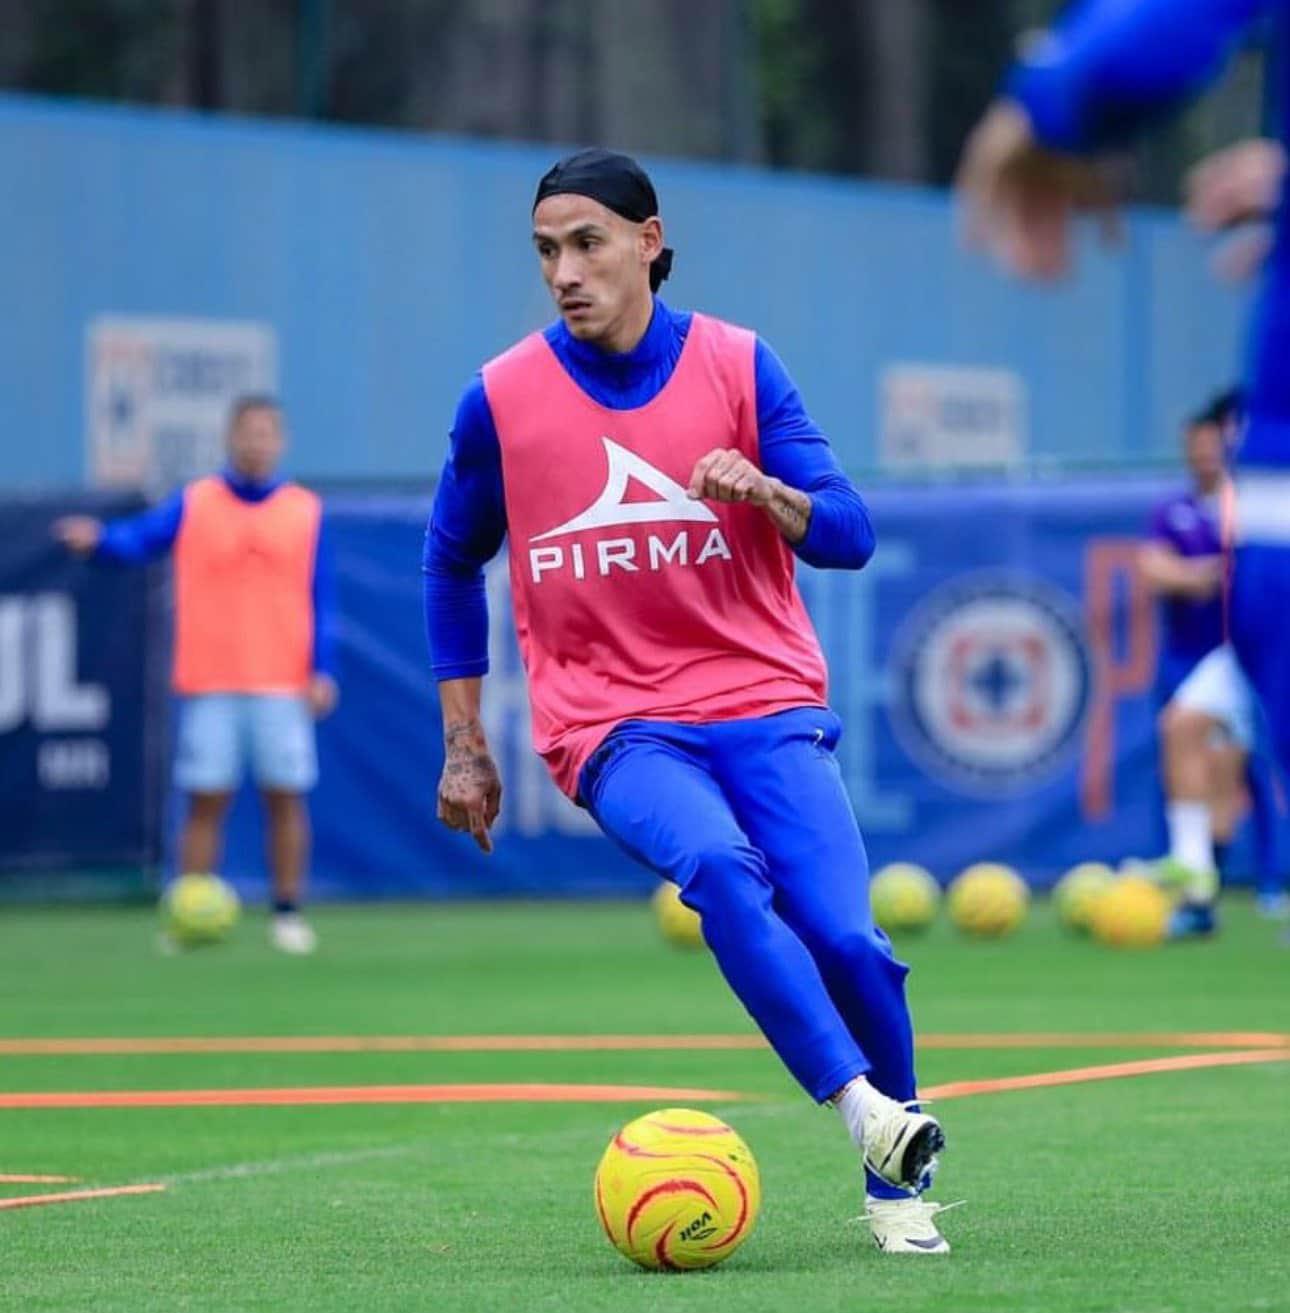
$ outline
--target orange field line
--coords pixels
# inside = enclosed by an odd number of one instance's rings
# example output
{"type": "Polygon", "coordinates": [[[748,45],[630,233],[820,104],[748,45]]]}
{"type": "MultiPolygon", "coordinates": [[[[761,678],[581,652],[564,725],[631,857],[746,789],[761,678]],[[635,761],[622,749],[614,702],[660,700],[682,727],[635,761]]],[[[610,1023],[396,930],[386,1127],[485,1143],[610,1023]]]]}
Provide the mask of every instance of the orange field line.
{"type": "Polygon", "coordinates": [[[0,1184],[67,1184],[74,1183],[80,1178],[60,1175],[13,1174],[0,1174],[0,1184]]]}
{"type": "MultiPolygon", "coordinates": [[[[628,1102],[654,1100],[735,1101],[751,1097],[734,1091],[647,1086],[535,1084],[459,1084],[216,1089],[194,1090],[0,1093],[0,1109],[335,1105],[464,1102],[628,1102]]],[[[920,1098],[941,1100],[990,1093],[1042,1088],[1179,1071],[1290,1061],[1290,1047],[1173,1056],[1024,1075],[944,1083],[920,1091],[920,1098]]]]}
{"type": "Polygon", "coordinates": [[[927,1049],[998,1049],[1180,1047],[1232,1049],[1290,1047],[1290,1034],[1273,1032],[1116,1032],[1103,1034],[1071,1032],[1039,1033],[932,1034],[916,1040],[916,1047],[927,1049]]]}
{"type": "Polygon", "coordinates": [[[400,1085],[78,1092],[72,1091],[0,1093],[0,1109],[336,1105],[465,1102],[629,1102],[654,1100],[735,1101],[749,1097],[738,1092],[707,1089],[622,1085],[516,1084],[442,1084],[434,1085],[400,1085]]]}
{"type": "Polygon", "coordinates": [[[1041,1088],[1178,1071],[1246,1065],[1290,1060],[1290,1048],[1281,1048],[1184,1055],[1093,1066],[1035,1074],[950,1082],[920,1091],[921,1098],[942,1100],[980,1094],[1041,1088]]]}
{"type": "MultiPolygon", "coordinates": [[[[765,1048],[765,1041],[756,1034],[700,1034],[692,1035],[499,1035],[206,1037],[0,1038],[0,1056],[142,1055],[255,1053],[558,1052],[753,1050],[765,1048]]],[[[1010,1033],[928,1034],[917,1038],[918,1049],[987,1050],[1061,1048],[1179,1047],[1221,1048],[1290,1047],[1290,1035],[1273,1032],[1220,1032],[1060,1033],[1010,1033]]]]}
{"type": "Polygon", "coordinates": [[[0,1199],[0,1209],[10,1209],[63,1203],[128,1195],[136,1195],[160,1192],[166,1189],[165,1184],[142,1184],[137,1185],[78,1190],[0,1199]]]}

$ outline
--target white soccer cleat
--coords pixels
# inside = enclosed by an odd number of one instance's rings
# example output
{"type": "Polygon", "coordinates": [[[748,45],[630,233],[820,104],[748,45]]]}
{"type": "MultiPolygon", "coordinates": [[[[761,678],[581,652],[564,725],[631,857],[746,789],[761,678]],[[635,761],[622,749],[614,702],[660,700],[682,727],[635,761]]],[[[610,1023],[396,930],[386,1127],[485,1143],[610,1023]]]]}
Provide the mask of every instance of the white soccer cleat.
{"type": "Polygon", "coordinates": [[[944,1205],[912,1195],[906,1198],[888,1200],[867,1196],[863,1220],[868,1224],[878,1250],[891,1254],[949,1254],[952,1248],[939,1230],[935,1220],[938,1213],[959,1206],[956,1204],[944,1205]]]}
{"type": "Polygon", "coordinates": [[[891,1185],[912,1190],[926,1188],[926,1178],[935,1171],[938,1153],[945,1148],[945,1135],[936,1119],[925,1113],[913,1110],[904,1104],[873,1091],[866,1103],[861,1131],[866,1166],[891,1185]]]}
{"type": "Polygon", "coordinates": [[[311,926],[297,913],[284,913],[272,917],[270,936],[273,946],[285,953],[296,955],[311,955],[317,947],[317,936],[311,926]]]}

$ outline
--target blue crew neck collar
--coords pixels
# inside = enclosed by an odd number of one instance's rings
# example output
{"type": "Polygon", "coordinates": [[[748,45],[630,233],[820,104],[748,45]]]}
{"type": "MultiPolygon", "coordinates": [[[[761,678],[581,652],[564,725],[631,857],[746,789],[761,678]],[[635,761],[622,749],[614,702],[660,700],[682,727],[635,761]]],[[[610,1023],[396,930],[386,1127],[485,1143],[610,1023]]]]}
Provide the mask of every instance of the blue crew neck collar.
{"type": "Polygon", "coordinates": [[[230,466],[226,466],[221,472],[223,479],[232,491],[243,500],[254,501],[264,500],[282,484],[282,479],[277,477],[264,481],[252,480],[238,473],[230,466]]]}
{"type": "Polygon", "coordinates": [[[650,322],[642,338],[629,352],[610,352],[592,343],[581,341],[572,335],[562,320],[555,325],[555,331],[562,353],[578,367],[597,374],[613,374],[650,368],[667,359],[673,331],[673,314],[660,298],[655,297],[650,322]]]}

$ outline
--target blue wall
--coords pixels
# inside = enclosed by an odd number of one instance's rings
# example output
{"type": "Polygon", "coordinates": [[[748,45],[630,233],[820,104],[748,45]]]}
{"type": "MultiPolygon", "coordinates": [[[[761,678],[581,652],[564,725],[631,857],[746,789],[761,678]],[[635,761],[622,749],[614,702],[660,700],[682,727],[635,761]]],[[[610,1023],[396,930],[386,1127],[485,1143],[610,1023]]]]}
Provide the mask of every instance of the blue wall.
{"type": "MultiPolygon", "coordinates": [[[[9,198],[0,210],[0,245],[8,312],[0,320],[0,482],[27,485],[77,483],[84,477],[85,338],[88,321],[101,314],[264,320],[278,333],[281,386],[297,438],[294,470],[315,478],[424,478],[437,470],[457,395],[473,368],[550,315],[528,243],[527,219],[533,186],[554,150],[102,108],[0,96],[0,167],[9,198]]],[[[947,198],[929,191],[664,162],[655,169],[670,241],[679,252],[670,298],[756,327],[786,358],[810,406],[853,470],[875,465],[876,381],[883,364],[894,361],[1003,367],[1019,371],[1029,390],[1031,456],[1087,462],[1170,457],[1177,422],[1208,390],[1229,381],[1238,358],[1243,297],[1210,282],[1200,242],[1169,214],[1135,213],[1120,258],[1086,252],[1078,280],[1058,292],[1007,285],[957,248],[947,198]]]]}

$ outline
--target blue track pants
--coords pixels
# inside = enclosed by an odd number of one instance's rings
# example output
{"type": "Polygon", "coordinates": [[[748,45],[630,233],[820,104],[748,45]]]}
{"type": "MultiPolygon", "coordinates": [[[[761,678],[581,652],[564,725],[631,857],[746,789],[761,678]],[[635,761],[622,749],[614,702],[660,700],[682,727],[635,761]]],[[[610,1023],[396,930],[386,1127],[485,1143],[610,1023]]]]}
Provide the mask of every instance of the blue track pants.
{"type": "MultiPolygon", "coordinates": [[[[619,726],[588,762],[581,780],[581,796],[606,834],[634,857],[679,885],[682,901],[701,915],[705,938],[725,978],[795,1078],[815,1101],[822,1101],[861,1073],[890,1098],[915,1098],[912,1024],[905,996],[906,966],[894,957],[888,939],[871,919],[865,849],[833,753],[841,727],[827,709],[803,708],[761,718],[702,725],[632,721],[619,726]]],[[[878,1195],[899,1194],[871,1176],[868,1188],[878,1195]]]]}

